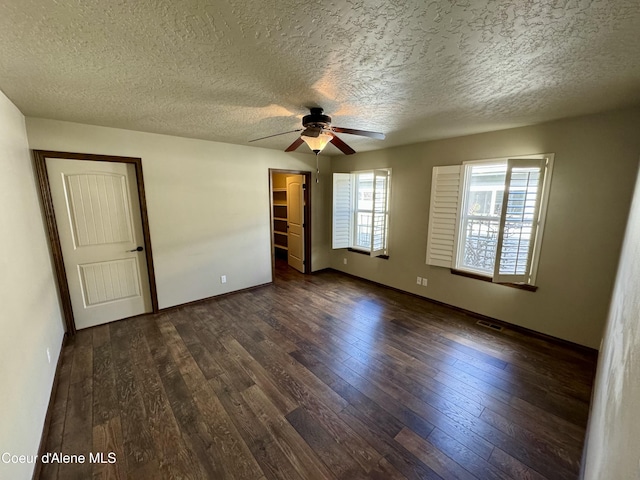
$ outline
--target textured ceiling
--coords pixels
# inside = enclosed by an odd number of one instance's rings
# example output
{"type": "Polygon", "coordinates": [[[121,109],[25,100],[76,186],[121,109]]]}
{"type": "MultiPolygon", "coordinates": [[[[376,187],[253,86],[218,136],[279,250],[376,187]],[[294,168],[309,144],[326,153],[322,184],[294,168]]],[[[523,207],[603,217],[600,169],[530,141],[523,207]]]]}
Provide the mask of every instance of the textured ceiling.
{"type": "MultiPolygon", "coordinates": [[[[243,144],[250,139],[298,128],[306,106],[322,106],[333,119],[333,125],[385,132],[388,138],[382,141],[342,135],[357,151],[537,123],[543,121],[640,104],[640,0],[540,0],[508,1],[484,0],[441,1],[309,0],[220,0],[216,1],[172,0],[2,0],[0,7],[0,88],[25,115],[243,144]]],[[[283,149],[297,137],[292,133],[250,145],[283,149]]],[[[332,145],[325,153],[338,153],[332,145]]]]}

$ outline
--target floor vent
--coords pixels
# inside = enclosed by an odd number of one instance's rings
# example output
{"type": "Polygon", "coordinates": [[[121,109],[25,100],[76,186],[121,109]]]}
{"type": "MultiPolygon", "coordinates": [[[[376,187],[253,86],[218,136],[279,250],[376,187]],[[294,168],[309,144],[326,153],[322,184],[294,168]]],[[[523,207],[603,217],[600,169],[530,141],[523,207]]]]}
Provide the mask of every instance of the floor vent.
{"type": "Polygon", "coordinates": [[[484,320],[480,320],[476,322],[476,324],[484,327],[487,328],[498,331],[503,331],[504,327],[501,326],[484,320]]]}

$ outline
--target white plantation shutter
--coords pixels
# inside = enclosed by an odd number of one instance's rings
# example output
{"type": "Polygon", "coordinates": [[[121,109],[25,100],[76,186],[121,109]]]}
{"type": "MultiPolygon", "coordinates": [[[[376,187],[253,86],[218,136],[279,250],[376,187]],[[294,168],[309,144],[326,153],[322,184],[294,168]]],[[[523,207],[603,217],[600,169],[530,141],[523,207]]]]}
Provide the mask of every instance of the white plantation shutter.
{"type": "Polygon", "coordinates": [[[389,185],[389,176],[390,172],[386,170],[374,170],[373,195],[373,206],[371,244],[371,255],[375,256],[386,255],[387,213],[387,208],[389,185]]]}
{"type": "Polygon", "coordinates": [[[334,249],[351,247],[352,230],[353,226],[352,193],[352,175],[348,173],[333,173],[333,207],[332,240],[332,248],[334,249]]]}
{"type": "Polygon", "coordinates": [[[456,251],[459,204],[462,188],[462,166],[458,165],[433,167],[428,233],[427,253],[426,264],[450,268],[454,266],[454,260],[456,256],[456,251]]]}
{"type": "Polygon", "coordinates": [[[535,245],[536,235],[540,220],[540,208],[544,182],[546,159],[508,159],[504,197],[501,216],[493,281],[502,283],[507,282],[531,283],[531,263],[535,245]]]}

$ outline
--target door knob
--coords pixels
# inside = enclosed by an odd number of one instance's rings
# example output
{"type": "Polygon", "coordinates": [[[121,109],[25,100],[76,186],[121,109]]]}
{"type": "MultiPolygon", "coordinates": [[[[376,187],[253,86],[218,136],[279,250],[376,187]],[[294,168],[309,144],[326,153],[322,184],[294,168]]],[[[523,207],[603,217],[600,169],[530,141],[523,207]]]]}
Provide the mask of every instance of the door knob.
{"type": "Polygon", "coordinates": [[[141,246],[138,246],[138,247],[132,250],[129,250],[129,252],[140,252],[144,250],[145,249],[141,246]]]}

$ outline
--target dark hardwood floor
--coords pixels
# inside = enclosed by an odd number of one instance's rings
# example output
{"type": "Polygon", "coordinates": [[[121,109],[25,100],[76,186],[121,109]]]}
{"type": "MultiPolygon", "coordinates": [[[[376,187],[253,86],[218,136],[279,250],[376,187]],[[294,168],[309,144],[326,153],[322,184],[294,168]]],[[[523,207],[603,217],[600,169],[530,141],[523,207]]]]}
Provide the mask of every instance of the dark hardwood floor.
{"type": "Polygon", "coordinates": [[[129,478],[134,479],[404,479],[575,479],[578,475],[595,365],[594,354],[507,329],[500,333],[475,325],[476,320],[452,309],[331,271],[304,276],[278,263],[278,277],[273,285],[77,332],[64,349],[46,451],[74,454],[104,453],[104,463],[43,464],[41,479],[129,478]],[[116,463],[109,463],[108,452],[115,452],[116,463]]]}

